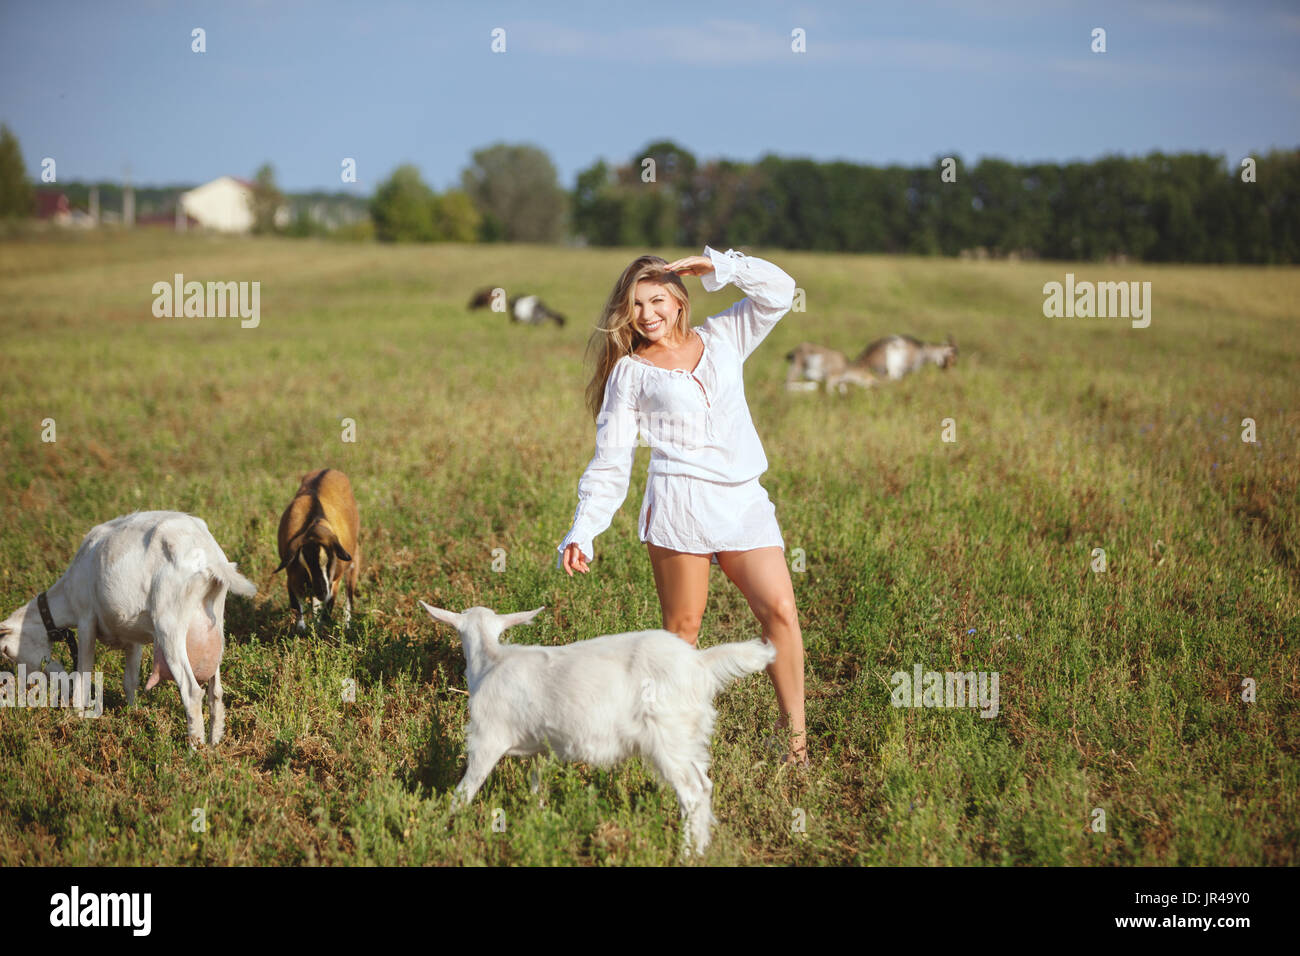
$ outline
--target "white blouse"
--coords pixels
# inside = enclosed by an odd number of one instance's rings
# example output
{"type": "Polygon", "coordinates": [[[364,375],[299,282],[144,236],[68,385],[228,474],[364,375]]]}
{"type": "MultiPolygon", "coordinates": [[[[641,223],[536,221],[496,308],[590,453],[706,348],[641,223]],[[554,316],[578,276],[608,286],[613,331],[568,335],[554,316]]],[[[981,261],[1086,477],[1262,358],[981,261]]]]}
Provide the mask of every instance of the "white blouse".
{"type": "Polygon", "coordinates": [[[774,263],[731,250],[724,255],[706,245],[704,250],[715,270],[700,277],[706,291],[713,292],[733,281],[747,296],[696,328],[705,346],[695,370],[660,368],[633,354],[621,357],[610,372],[597,422],[596,452],[578,483],[579,498],[571,529],[558,547],[560,567],[564,549],[575,541],[586,558],[591,560],[593,538],[608,528],[614,514],[626,498],[639,432],[651,448],[650,475],[686,475],[717,482],[738,483],[757,477],[767,469],[767,461],[744,397],[742,364],[792,305],[796,282],[774,263]]]}

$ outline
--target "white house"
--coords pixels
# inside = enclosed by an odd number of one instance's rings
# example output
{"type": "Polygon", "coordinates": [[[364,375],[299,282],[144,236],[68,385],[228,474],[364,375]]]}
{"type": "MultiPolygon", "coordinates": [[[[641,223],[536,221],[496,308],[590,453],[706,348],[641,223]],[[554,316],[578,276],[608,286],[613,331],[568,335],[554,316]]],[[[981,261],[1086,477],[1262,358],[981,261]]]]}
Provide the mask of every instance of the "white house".
{"type": "MultiPolygon", "coordinates": [[[[248,181],[229,176],[224,176],[180,194],[181,207],[186,214],[196,220],[200,227],[223,232],[246,233],[252,230],[254,221],[252,202],[254,185],[248,181]]],[[[290,218],[289,207],[285,205],[276,210],[275,225],[282,228],[288,225],[290,218]]]]}

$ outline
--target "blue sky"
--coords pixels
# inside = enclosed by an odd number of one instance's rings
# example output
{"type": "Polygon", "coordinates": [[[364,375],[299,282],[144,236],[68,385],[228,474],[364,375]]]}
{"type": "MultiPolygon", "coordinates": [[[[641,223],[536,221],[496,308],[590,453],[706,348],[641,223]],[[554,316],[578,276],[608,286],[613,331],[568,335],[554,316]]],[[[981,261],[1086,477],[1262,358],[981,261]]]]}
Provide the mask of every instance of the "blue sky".
{"type": "Polygon", "coordinates": [[[1098,3],[1007,0],[917,0],[913,2],[479,2],[216,2],[0,0],[0,119],[18,135],[32,176],[45,156],[56,158],[59,180],[118,178],[128,163],[137,184],[197,183],[226,173],[249,178],[264,160],[274,164],[281,188],[369,191],[398,164],[412,161],[436,190],[455,185],[473,150],[499,141],[539,145],[553,158],[564,186],[598,157],[623,163],[652,139],[672,138],[701,158],[758,159],[762,154],[919,165],[946,155],[1056,161],[1163,151],[1208,151],[1236,160],[1250,152],[1300,146],[1300,2],[1137,0],[1098,3]],[[359,183],[345,188],[338,175],[343,157],[356,158],[359,183]],[[193,27],[206,30],[206,53],[190,52],[193,27]],[[1106,54],[1090,51],[1093,28],[1106,29],[1106,54]],[[807,53],[791,52],[791,31],[806,31],[807,53]],[[491,32],[505,29],[506,53],[491,53],[491,32]]]}

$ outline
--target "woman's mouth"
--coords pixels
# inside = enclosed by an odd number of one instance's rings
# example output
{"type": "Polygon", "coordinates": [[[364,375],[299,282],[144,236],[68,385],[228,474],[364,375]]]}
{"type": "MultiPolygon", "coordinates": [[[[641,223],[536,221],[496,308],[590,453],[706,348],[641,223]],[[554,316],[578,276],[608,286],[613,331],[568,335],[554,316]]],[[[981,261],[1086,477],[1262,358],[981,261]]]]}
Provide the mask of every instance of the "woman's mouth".
{"type": "Polygon", "coordinates": [[[647,333],[652,333],[660,329],[663,324],[663,319],[643,324],[643,332],[647,333]]]}

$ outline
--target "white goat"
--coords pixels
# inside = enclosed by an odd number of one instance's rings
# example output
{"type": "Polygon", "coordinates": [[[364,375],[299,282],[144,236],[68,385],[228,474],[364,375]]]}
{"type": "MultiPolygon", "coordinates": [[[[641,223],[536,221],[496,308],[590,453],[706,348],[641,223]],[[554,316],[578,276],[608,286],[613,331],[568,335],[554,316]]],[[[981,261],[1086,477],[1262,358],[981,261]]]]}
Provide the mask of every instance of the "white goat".
{"type": "Polygon", "coordinates": [[[667,630],[650,630],[610,635],[557,647],[502,645],[497,638],[505,629],[531,620],[542,608],[503,616],[478,606],[459,614],[420,603],[433,618],[458,629],[466,658],[469,690],[468,766],[453,799],[454,805],[469,803],[501,756],[526,756],[551,750],[559,759],[608,766],[639,753],[676,792],[684,822],[682,850],[703,854],[709,843],[711,826],[710,743],[715,717],[712,699],[734,679],[762,670],[776,658],[775,647],[760,638],[697,650],[667,630]]]}
{"type": "MultiPolygon", "coordinates": [[[[134,703],[144,645],[153,643],[153,669],[144,688],[150,690],[161,680],[175,679],[187,716],[187,730],[192,745],[204,738],[199,684],[206,683],[211,722],[210,743],[217,744],[224,733],[224,708],[219,672],[224,646],[224,608],[227,590],[246,597],[254,596],[257,588],[235,570],[201,519],[175,511],[135,512],[98,525],[86,535],[67,572],[44,593],[54,628],[77,627],[77,671],[86,674],[94,672],[95,640],[125,651],[124,689],[127,703],[134,703]]],[[[51,655],[51,636],[39,612],[37,597],[0,624],[0,654],[29,668],[63,672],[51,655]]],[[[87,706],[83,692],[74,703],[79,707],[87,706]]]]}

